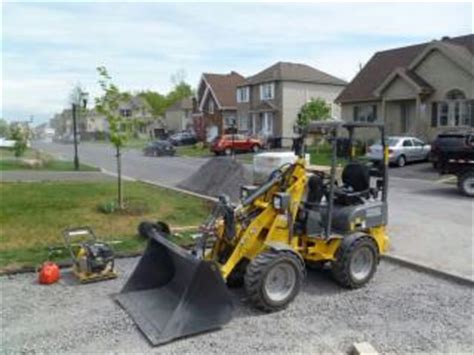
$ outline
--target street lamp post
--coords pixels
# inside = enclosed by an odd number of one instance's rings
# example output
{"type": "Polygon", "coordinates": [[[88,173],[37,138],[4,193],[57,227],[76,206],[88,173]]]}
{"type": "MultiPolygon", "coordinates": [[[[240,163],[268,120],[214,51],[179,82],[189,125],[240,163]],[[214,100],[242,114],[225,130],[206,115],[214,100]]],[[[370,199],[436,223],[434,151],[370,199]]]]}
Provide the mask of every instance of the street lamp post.
{"type": "Polygon", "coordinates": [[[235,160],[235,137],[236,125],[236,121],[234,117],[231,122],[232,138],[232,159],[235,160]]]}
{"type": "Polygon", "coordinates": [[[77,119],[78,111],[81,108],[85,109],[87,106],[88,94],[87,92],[83,92],[81,91],[80,93],[78,102],[74,103],[73,101],[72,106],[72,111],[73,127],[74,149],[74,167],[77,172],[79,169],[78,145],[77,134],[77,119]]]}

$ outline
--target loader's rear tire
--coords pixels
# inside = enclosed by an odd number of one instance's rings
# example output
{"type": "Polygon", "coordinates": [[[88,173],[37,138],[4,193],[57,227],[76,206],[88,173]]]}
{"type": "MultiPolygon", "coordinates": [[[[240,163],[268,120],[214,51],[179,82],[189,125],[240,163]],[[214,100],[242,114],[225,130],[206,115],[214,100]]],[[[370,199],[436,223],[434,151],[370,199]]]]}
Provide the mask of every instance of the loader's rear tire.
{"type": "Polygon", "coordinates": [[[373,276],[376,271],[379,259],[379,255],[378,248],[374,240],[368,236],[362,236],[352,241],[349,245],[341,244],[336,254],[336,259],[332,264],[332,275],[337,282],[344,287],[354,289],[364,286],[373,276]]]}
{"type": "Polygon", "coordinates": [[[246,269],[244,280],[246,291],[250,301],[255,307],[266,312],[273,312],[285,308],[296,296],[300,291],[305,275],[305,266],[302,260],[294,253],[290,251],[272,251],[263,252],[250,262],[246,269]]]}

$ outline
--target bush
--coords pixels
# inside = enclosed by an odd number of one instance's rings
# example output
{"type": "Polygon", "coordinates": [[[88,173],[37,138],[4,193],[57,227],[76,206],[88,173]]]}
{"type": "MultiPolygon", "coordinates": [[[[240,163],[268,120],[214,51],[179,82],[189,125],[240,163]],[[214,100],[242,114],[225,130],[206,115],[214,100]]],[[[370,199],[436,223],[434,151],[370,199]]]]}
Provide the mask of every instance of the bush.
{"type": "Polygon", "coordinates": [[[105,214],[111,214],[117,211],[118,207],[118,205],[116,201],[107,201],[109,202],[102,203],[97,206],[98,211],[105,214]]]}
{"type": "Polygon", "coordinates": [[[150,209],[148,204],[144,201],[140,200],[134,200],[126,199],[124,202],[124,207],[125,208],[121,209],[117,201],[109,201],[102,203],[97,206],[98,211],[105,214],[120,214],[125,215],[138,216],[143,215],[149,213],[150,209]]]}
{"type": "Polygon", "coordinates": [[[194,148],[198,150],[202,150],[205,149],[205,145],[204,142],[197,142],[194,146],[194,148]]]}

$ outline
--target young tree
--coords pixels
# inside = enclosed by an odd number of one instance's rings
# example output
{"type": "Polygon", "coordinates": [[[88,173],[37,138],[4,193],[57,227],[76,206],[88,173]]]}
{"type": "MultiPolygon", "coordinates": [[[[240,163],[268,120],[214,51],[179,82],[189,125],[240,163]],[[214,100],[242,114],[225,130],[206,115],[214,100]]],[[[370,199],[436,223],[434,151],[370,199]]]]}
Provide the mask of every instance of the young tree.
{"type": "Polygon", "coordinates": [[[25,128],[24,130],[20,125],[16,125],[12,127],[11,128],[11,139],[15,141],[15,143],[13,147],[14,154],[16,158],[23,156],[27,148],[28,132],[25,128]]]}
{"type": "Polygon", "coordinates": [[[320,98],[313,99],[313,97],[310,101],[303,105],[298,116],[297,124],[303,127],[306,127],[310,121],[317,120],[324,120],[330,118],[331,108],[324,99],[320,98]]]}
{"type": "Polygon", "coordinates": [[[109,129],[110,141],[114,146],[116,150],[118,187],[118,204],[120,209],[124,209],[123,196],[121,150],[126,143],[130,136],[133,128],[133,121],[121,116],[119,110],[120,103],[127,100],[130,100],[130,94],[120,91],[118,87],[112,83],[112,79],[109,75],[106,68],[102,66],[97,68],[99,76],[98,82],[103,92],[102,96],[96,99],[96,107],[97,111],[105,116],[108,122],[109,129]]]}

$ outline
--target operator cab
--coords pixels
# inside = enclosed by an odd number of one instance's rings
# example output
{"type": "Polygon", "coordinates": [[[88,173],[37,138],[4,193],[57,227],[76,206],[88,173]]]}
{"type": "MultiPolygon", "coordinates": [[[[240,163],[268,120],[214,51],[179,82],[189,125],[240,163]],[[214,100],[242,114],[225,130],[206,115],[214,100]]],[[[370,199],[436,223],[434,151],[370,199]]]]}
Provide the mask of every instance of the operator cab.
{"type": "Polygon", "coordinates": [[[309,126],[307,134],[315,133],[322,134],[332,146],[332,164],[330,173],[315,170],[308,179],[306,193],[306,198],[300,210],[295,228],[295,233],[303,233],[310,237],[327,237],[333,234],[345,234],[386,223],[387,218],[386,197],[386,184],[387,180],[385,163],[381,162],[369,162],[357,159],[354,154],[353,141],[355,128],[374,128],[383,136],[383,126],[371,124],[345,124],[341,122],[334,121],[329,123],[321,122],[315,122],[309,126]],[[339,145],[338,132],[345,128],[348,132],[347,146],[343,150],[339,145]],[[342,170],[339,181],[336,177],[338,168],[335,160],[339,158],[349,158],[347,163],[342,170]]]}

